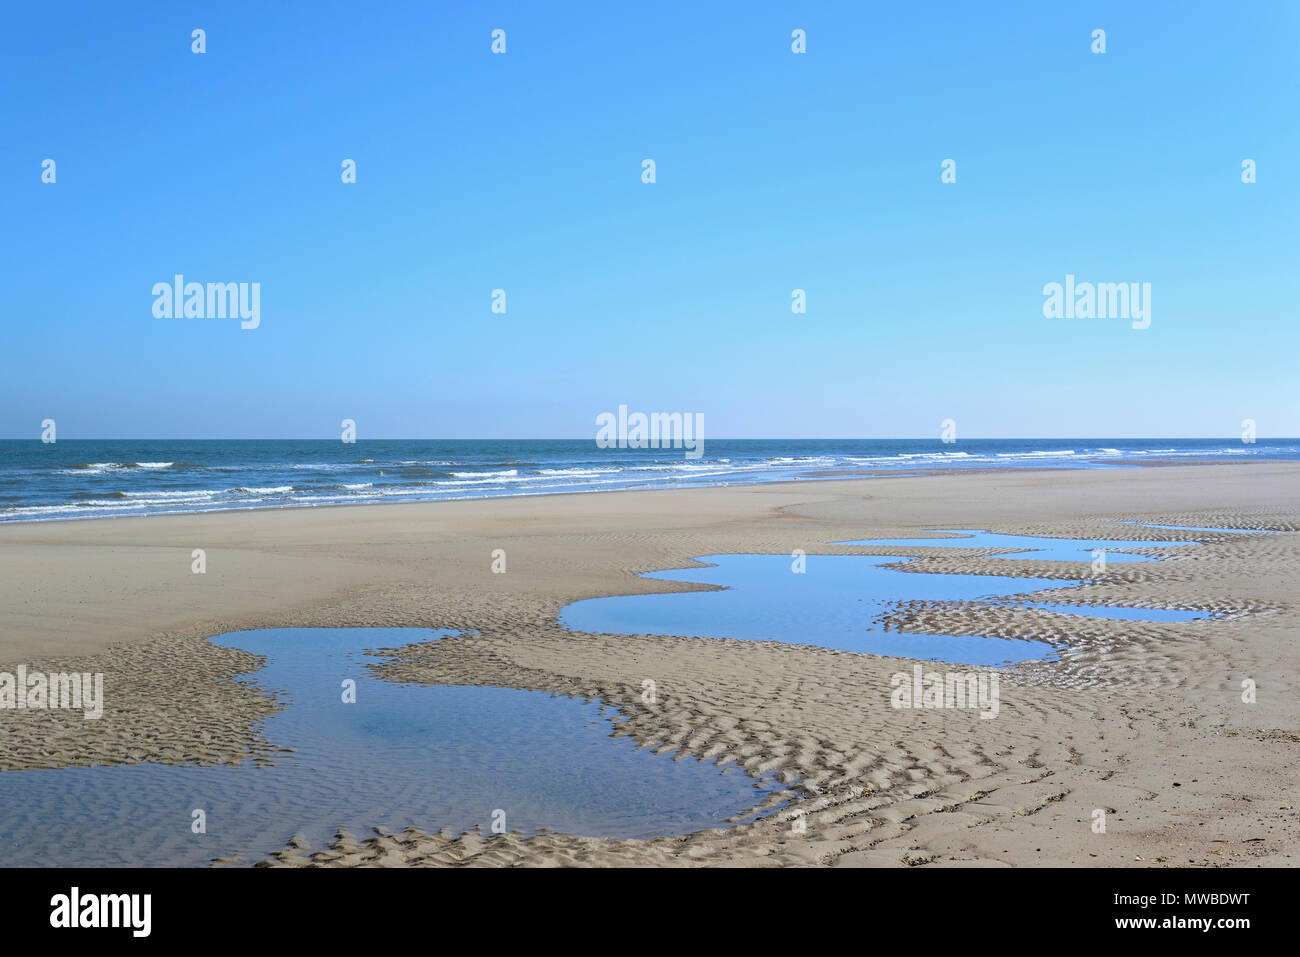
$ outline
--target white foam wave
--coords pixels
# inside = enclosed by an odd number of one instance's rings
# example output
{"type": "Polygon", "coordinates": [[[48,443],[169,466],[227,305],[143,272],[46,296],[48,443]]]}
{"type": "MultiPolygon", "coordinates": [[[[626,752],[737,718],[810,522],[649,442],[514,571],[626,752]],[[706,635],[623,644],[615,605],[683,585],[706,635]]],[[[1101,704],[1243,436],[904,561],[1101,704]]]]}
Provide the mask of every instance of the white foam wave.
{"type": "Polygon", "coordinates": [[[509,469],[498,471],[466,472],[451,472],[453,478],[470,478],[495,477],[512,477],[518,475],[518,469],[509,469]]]}
{"type": "Polygon", "coordinates": [[[577,477],[621,472],[623,470],[617,467],[607,468],[599,468],[593,467],[589,468],[575,467],[574,468],[552,469],[538,469],[538,474],[549,476],[572,476],[577,477]]]}
{"type": "Polygon", "coordinates": [[[219,490],[177,490],[173,491],[163,490],[154,491],[129,491],[122,493],[125,497],[133,499],[169,499],[204,498],[222,494],[219,490]]]}

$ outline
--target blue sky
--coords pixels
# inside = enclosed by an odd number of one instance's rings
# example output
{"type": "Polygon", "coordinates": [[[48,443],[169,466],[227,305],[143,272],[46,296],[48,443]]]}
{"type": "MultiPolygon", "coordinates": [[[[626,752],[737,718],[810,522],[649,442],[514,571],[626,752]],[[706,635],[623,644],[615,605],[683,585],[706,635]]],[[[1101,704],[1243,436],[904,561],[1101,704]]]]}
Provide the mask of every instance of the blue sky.
{"type": "Polygon", "coordinates": [[[1300,224],[1300,4],[870,3],[526,3],[306,4],[26,4],[10,10],[0,45],[0,174],[7,309],[0,436],[37,438],[44,417],[58,421],[60,437],[335,437],[345,417],[366,437],[588,437],[601,410],[702,412],[711,437],[930,437],[951,417],[963,436],[1234,436],[1250,416],[1263,436],[1300,435],[1296,281],[1300,224]],[[1042,287],[1070,273],[1082,281],[1152,283],[1152,327],[1135,331],[1122,319],[1044,319],[1042,287]],[[195,282],[261,282],[261,327],[246,331],[234,320],[154,318],[152,287],[178,273],[195,282]],[[808,313],[791,314],[792,289],[807,290],[808,313]],[[506,289],[507,314],[490,313],[492,289],[506,289]],[[790,52],[792,29],[807,31],[807,54],[790,52]],[[1241,183],[1242,159],[1256,160],[1258,183],[1241,183]],[[357,161],[357,183],[340,183],[343,159],[357,161]],[[192,29],[206,30],[207,53],[191,53],[192,29]],[[642,159],[656,160],[657,183],[641,183],[642,159]],[[939,182],[945,158],[957,161],[957,183],[939,182]],[[57,183],[41,183],[43,159],[57,161],[57,183]],[[495,28],[506,30],[507,53],[490,53],[495,28]],[[1090,52],[1095,28],[1106,30],[1106,54],[1090,52]]]}

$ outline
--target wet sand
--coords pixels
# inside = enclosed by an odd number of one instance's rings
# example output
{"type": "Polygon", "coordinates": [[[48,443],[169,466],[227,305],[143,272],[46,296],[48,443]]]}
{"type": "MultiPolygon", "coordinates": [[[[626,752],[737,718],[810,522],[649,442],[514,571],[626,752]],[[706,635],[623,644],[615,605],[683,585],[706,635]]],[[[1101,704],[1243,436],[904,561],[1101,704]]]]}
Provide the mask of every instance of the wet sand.
{"type": "MultiPolygon", "coordinates": [[[[732,760],[787,784],[789,809],[750,824],[648,842],[551,835],[345,835],[333,849],[287,847],[273,864],[576,864],[921,866],[1050,864],[1158,866],[1291,865],[1300,853],[1300,826],[1293,803],[1300,776],[1300,617],[1300,467],[1279,462],[1143,469],[975,472],[772,485],[158,517],[0,526],[0,671],[16,667],[104,672],[106,712],[98,722],[64,712],[0,711],[0,769],[106,763],[227,763],[274,754],[258,724],[276,705],[272,696],[230,677],[251,667],[251,656],[205,642],[210,635],[248,628],[365,626],[451,628],[473,633],[392,651],[378,673],[393,680],[509,686],[605,700],[627,717],[618,732],[681,760],[732,760]],[[1040,638],[1064,648],[1060,659],[1003,670],[999,715],[982,721],[974,711],[893,709],[890,678],[913,662],[803,646],[699,638],[576,634],[558,627],[555,617],[569,601],[606,595],[689,590],[700,586],[636,578],[638,572],[692,565],[691,556],[722,553],[899,554],[899,549],[827,544],[875,536],[924,537],[928,528],[985,528],[999,532],[1150,541],[1153,549],[1186,533],[1118,524],[1117,520],[1279,531],[1273,535],[1199,534],[1203,547],[1165,550],[1166,561],[1110,565],[1102,580],[1058,598],[1209,610],[1225,617],[1189,623],[1081,621],[1049,612],[950,604],[908,605],[893,616],[900,630],[1040,638]],[[192,574],[193,549],[206,551],[207,573],[192,574]],[[1257,682],[1257,702],[1242,703],[1242,680],[1257,682]],[[506,573],[492,573],[493,549],[506,550],[506,573]],[[641,700],[646,679],[655,681],[655,703],[641,700]]],[[[996,573],[1078,580],[1078,562],[999,561],[996,573]]],[[[915,548],[926,570],[993,574],[986,559],[915,548]]]]}

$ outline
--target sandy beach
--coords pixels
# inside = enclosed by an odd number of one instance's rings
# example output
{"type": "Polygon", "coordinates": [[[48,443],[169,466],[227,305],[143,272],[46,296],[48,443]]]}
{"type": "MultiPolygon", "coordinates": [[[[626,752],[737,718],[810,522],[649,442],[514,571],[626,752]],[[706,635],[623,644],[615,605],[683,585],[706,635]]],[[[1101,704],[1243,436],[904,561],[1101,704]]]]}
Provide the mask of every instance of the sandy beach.
{"type": "MultiPolygon", "coordinates": [[[[625,717],[616,732],[677,760],[731,761],[786,788],[753,823],[640,842],[561,835],[343,834],[332,849],[290,843],[270,865],[1067,866],[1206,867],[1294,864],[1300,851],[1300,825],[1293,802],[1300,779],[1300,597],[1300,465],[1262,462],[1105,470],[988,471],[744,486],[0,525],[0,665],[104,673],[105,717],[92,723],[65,712],[1,712],[0,770],[154,762],[215,764],[276,759],[259,723],[278,706],[270,690],[232,677],[255,666],[254,656],[208,643],[210,635],[259,627],[410,627],[458,629],[463,635],[387,651],[377,674],[396,681],[511,687],[604,701],[625,717]],[[896,549],[829,544],[878,536],[925,537],[935,528],[978,528],[1013,534],[1144,540],[1163,561],[1109,566],[1105,575],[1068,598],[1217,612],[1212,620],[1178,623],[1084,620],[1044,611],[945,604],[908,606],[893,617],[900,631],[1044,638],[1062,649],[1058,660],[1025,664],[1001,672],[1001,712],[991,721],[969,711],[892,709],[889,678],[914,662],[816,647],[721,639],[573,633],[556,621],[565,605],[581,598],[694,589],[699,586],[637,578],[637,573],[691,566],[693,556],[728,553],[899,554],[896,549]],[[1197,533],[1204,544],[1190,552],[1160,548],[1187,535],[1120,521],[1271,531],[1276,534],[1197,533]],[[496,548],[509,556],[506,574],[490,570],[496,548]],[[205,552],[206,574],[191,573],[193,550],[205,552]],[[1241,701],[1246,678],[1258,685],[1255,703],[1241,701]],[[654,705],[641,700],[646,678],[658,688],[654,705]],[[1098,808],[1106,813],[1105,834],[1092,827],[1098,808]]],[[[917,570],[990,574],[986,559],[909,547],[917,570]]],[[[1077,582],[1076,564],[1016,559],[1010,574],[1077,582]]]]}

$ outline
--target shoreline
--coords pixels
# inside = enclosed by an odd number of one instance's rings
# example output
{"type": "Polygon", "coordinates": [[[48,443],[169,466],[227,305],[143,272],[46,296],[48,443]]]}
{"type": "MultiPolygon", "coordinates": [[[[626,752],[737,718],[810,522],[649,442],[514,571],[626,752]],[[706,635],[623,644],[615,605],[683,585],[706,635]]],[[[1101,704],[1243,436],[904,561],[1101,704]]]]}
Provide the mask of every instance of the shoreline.
{"type": "MultiPolygon", "coordinates": [[[[171,510],[155,505],[117,515],[47,515],[42,517],[0,520],[0,526],[290,510],[367,507],[372,505],[411,505],[621,492],[682,491],[747,486],[780,486],[834,480],[868,480],[881,478],[920,478],[971,473],[1051,473],[1060,471],[1120,471],[1146,467],[1269,465],[1296,461],[1285,456],[1227,460],[1190,454],[1186,458],[1104,458],[1094,456],[1068,460],[1052,466],[1037,463],[1014,465],[990,462],[976,465],[919,465],[915,468],[811,468],[787,477],[763,478],[759,472],[719,472],[723,477],[715,481],[691,481],[685,485],[647,483],[616,488],[558,487],[552,491],[529,491],[525,485],[520,490],[438,497],[395,496],[370,500],[313,504],[311,502],[264,504],[218,503],[214,508],[179,508],[171,510]]],[[[71,503],[14,505],[15,508],[71,508],[71,503]]],[[[176,491],[187,491],[195,495],[217,494],[210,490],[157,490],[156,494],[169,495],[176,491]]],[[[148,496],[149,492],[134,492],[128,495],[148,496]]]]}
{"type": "MultiPolygon", "coordinates": [[[[962,864],[1281,864],[1300,852],[1300,831],[1287,807],[1297,759],[1296,578],[1300,464],[1238,461],[1213,469],[969,469],[933,475],[626,491],[624,496],[569,493],[410,503],[391,510],[352,505],[0,525],[0,605],[11,625],[0,644],[0,663],[79,660],[79,670],[106,672],[107,713],[90,734],[53,712],[40,730],[7,716],[3,768],[95,763],[225,761],[254,745],[269,697],[229,678],[242,659],[210,654],[208,636],[251,628],[368,626],[453,628],[472,633],[390,652],[379,672],[395,680],[513,687],[604,700],[626,717],[618,732],[679,757],[736,760],[749,771],[803,782],[807,835],[771,817],[730,829],[637,843],[583,838],[413,834],[343,844],[314,863],[962,864]],[[1077,621],[1045,611],[926,606],[899,612],[899,630],[1035,636],[1069,645],[1060,660],[1009,668],[1003,716],[982,723],[963,714],[892,711],[887,678],[913,662],[813,647],[710,638],[589,635],[564,631],[555,616],[578,598],[699,590],[698,586],[636,577],[641,572],[699,566],[690,556],[729,553],[869,554],[883,550],[829,542],[957,527],[1160,542],[1179,540],[1180,532],[1115,523],[1134,518],[1166,524],[1271,527],[1280,535],[1207,534],[1196,559],[1112,565],[1104,581],[1083,587],[1089,599],[1244,609],[1243,617],[1188,623],[1077,621]],[[639,704],[640,682],[648,670],[661,678],[662,704],[651,712],[639,704]],[[1233,702],[1243,674],[1259,675],[1260,702],[1249,709],[1233,702]],[[1114,808],[1111,842],[1091,832],[1087,822],[1095,808],[1114,808]],[[490,574],[491,551],[500,546],[510,555],[507,574],[490,574]],[[191,549],[207,550],[207,574],[190,573],[191,549]],[[193,740],[214,723],[226,726],[201,752],[193,740]],[[166,697],[177,681],[190,690],[184,701],[166,697]]],[[[1078,575],[1028,558],[999,564],[999,574],[1058,577],[1071,586],[1078,575]]],[[[981,556],[931,555],[927,570],[988,571],[981,556]]],[[[287,848],[280,863],[307,863],[301,848],[287,848]]]]}

